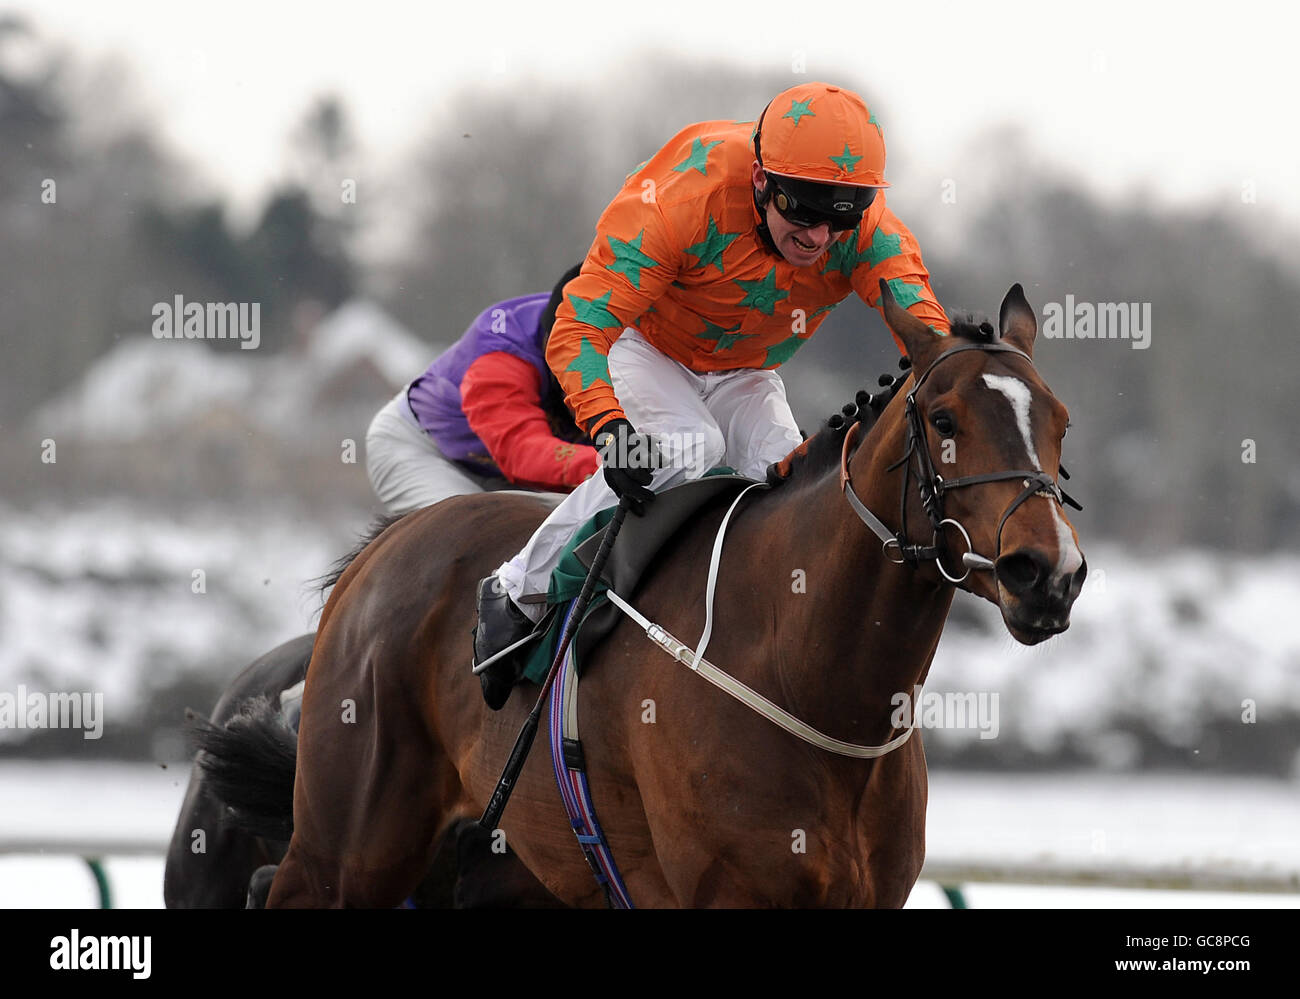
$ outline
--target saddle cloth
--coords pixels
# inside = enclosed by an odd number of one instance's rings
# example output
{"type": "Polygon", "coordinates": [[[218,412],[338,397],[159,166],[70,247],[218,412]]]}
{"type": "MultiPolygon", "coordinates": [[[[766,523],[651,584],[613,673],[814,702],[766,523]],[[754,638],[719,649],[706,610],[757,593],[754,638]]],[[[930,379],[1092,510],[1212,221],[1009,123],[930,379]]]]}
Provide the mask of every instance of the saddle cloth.
{"type": "MultiPolygon", "coordinates": [[[[718,469],[699,479],[690,481],[657,494],[643,516],[627,515],[572,642],[576,669],[580,675],[588,653],[606,637],[623,615],[603,594],[611,587],[621,596],[631,598],[644,574],[683,527],[713,506],[729,503],[740,490],[753,484],[754,480],[731,473],[730,469],[718,469]]],[[[583,525],[563,551],[557,568],[552,575],[547,593],[547,605],[564,604],[578,597],[615,508],[611,507],[601,511],[583,525]]],[[[554,658],[564,614],[551,614],[552,625],[531,651],[522,677],[539,684],[543,682],[554,658]]]]}

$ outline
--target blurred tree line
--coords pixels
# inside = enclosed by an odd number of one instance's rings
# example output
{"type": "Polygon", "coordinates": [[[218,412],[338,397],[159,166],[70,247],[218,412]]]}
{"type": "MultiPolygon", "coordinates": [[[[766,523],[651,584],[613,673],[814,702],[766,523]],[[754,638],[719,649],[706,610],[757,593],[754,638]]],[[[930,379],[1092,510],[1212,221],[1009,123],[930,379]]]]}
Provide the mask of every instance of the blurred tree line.
{"type": "MultiPolygon", "coordinates": [[[[250,233],[233,232],[220,198],[194,199],[185,167],[165,154],[148,126],[129,120],[114,123],[108,110],[125,99],[126,81],[110,66],[88,85],[79,68],[14,16],[0,16],[0,309],[4,332],[4,363],[0,371],[0,420],[11,424],[84,373],[87,367],[122,337],[149,331],[153,305],[181,295],[188,301],[261,302],[262,348],[272,354],[287,344],[295,311],[308,301],[329,309],[351,296],[357,268],[344,246],[349,229],[342,212],[327,216],[299,182],[289,178],[268,197],[250,233]]],[[[348,142],[338,103],[326,100],[309,111],[297,141],[306,156],[328,161],[342,153],[348,142]]],[[[209,341],[214,349],[237,348],[235,341],[209,341]]]]}
{"type": "MultiPolygon", "coordinates": [[[[329,308],[361,290],[373,295],[429,343],[448,343],[493,300],[550,288],[559,274],[588,251],[597,217],[628,173],[685,123],[707,119],[752,120],[769,97],[802,77],[647,58],[602,87],[537,83],[515,90],[469,83],[423,125],[428,137],[416,162],[387,169],[379,202],[342,210],[337,196],[341,165],[354,151],[343,104],[324,98],[309,109],[292,140],[297,170],[268,198],[251,232],[233,232],[221,199],[188,197],[186,171],[162,153],[147,129],[133,128],[88,139],[78,124],[95,110],[71,99],[63,57],[9,59],[22,25],[0,21],[0,315],[5,333],[0,416],[9,425],[78,376],[120,337],[148,330],[152,304],[182,293],[188,300],[261,301],[264,348],[272,353],[289,343],[303,303],[329,308]],[[357,251],[358,221],[405,236],[386,260],[357,251]],[[44,178],[58,179],[57,205],[40,201],[44,178]]],[[[921,241],[942,304],[994,312],[1010,284],[1020,280],[1039,314],[1049,301],[1149,302],[1154,316],[1150,349],[1136,351],[1125,341],[1039,340],[1036,356],[1046,378],[1073,413],[1064,458],[1087,510],[1074,518],[1083,534],[1154,546],[1183,543],[1261,551],[1300,545],[1300,454],[1287,422],[1296,354],[1293,312],[1300,281],[1294,264],[1257,245],[1246,215],[1231,209],[1170,211],[1106,201],[1039,168],[1023,143],[1004,135],[992,137],[977,153],[997,179],[958,230],[928,243],[927,234],[949,224],[938,205],[900,188],[890,202],[921,241]]],[[[853,300],[832,314],[809,346],[783,369],[796,414],[808,429],[898,360],[880,318],[853,300]]],[[[886,122],[889,108],[856,80],[840,78],[863,92],[886,122]]],[[[907,151],[891,150],[891,170],[904,177],[907,151]]]]}

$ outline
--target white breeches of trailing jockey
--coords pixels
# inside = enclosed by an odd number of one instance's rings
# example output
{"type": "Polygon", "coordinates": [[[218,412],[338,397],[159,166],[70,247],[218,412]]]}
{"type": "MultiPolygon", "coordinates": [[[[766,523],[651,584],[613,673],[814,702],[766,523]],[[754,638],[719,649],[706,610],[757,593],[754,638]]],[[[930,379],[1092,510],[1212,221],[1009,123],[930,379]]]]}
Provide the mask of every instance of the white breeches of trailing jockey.
{"type": "Polygon", "coordinates": [[[447,458],[418,423],[407,401],[407,387],[403,387],[376,415],[369,426],[366,438],[366,467],[374,491],[390,513],[400,515],[454,496],[511,489],[510,482],[499,476],[482,476],[447,458]]]}
{"type": "MultiPolygon", "coordinates": [[[[786,456],[802,439],[788,403],[782,381],[774,371],[753,369],[697,373],[659,352],[634,329],[628,327],[608,352],[609,371],[614,392],[636,432],[654,436],[665,464],[650,483],[654,492],[700,477],[716,466],[727,465],[748,478],[763,479],[768,465],[786,456]]],[[[616,505],[619,499],[599,472],[578,486],[544,521],[521,552],[495,572],[511,599],[536,621],[543,611],[550,577],[562,551],[578,527],[601,510],[616,505]]]]}

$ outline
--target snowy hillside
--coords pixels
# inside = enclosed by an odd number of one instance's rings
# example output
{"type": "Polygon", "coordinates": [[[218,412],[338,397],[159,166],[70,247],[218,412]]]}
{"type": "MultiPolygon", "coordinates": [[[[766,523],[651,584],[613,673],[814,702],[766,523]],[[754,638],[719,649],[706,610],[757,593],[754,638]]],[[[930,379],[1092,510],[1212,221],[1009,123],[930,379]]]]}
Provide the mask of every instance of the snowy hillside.
{"type": "MultiPolygon", "coordinates": [[[[1206,769],[1242,769],[1246,760],[1266,772],[1287,773],[1300,746],[1300,633],[1287,609],[1300,605],[1300,557],[1258,560],[1189,551],[1157,559],[1090,545],[1091,575],[1066,634],[1031,650],[1010,639],[993,608],[960,593],[925,690],[997,693],[997,738],[983,740],[974,728],[925,731],[931,760],[974,768],[1072,763],[1121,769],[1154,764],[1206,769]],[[1245,701],[1254,702],[1256,722],[1242,722],[1245,701]]],[[[324,572],[366,524],[363,512],[325,528],[264,509],[141,509],[123,504],[101,504],[54,512],[7,509],[0,521],[0,692],[17,687],[103,691],[110,725],[180,725],[175,712],[160,720],[150,701],[169,690],[190,690],[186,704],[202,709],[238,669],[277,643],[312,628],[320,600],[306,582],[324,572]],[[195,592],[196,572],[202,572],[203,592],[195,592]]],[[[0,730],[0,747],[13,747],[28,733],[0,730]]],[[[88,748],[66,738],[57,747],[80,756],[88,748]]]]}
{"type": "Polygon", "coordinates": [[[201,341],[158,340],[146,334],[128,338],[97,362],[81,380],[40,409],[30,422],[49,437],[100,442],[121,442],[168,436],[221,415],[234,414],[251,427],[271,435],[290,436],[354,401],[346,396],[361,395],[369,412],[424,369],[443,348],[424,343],[371,302],[357,299],[340,307],[315,326],[301,348],[265,358],[240,351],[218,353],[201,341]]]}

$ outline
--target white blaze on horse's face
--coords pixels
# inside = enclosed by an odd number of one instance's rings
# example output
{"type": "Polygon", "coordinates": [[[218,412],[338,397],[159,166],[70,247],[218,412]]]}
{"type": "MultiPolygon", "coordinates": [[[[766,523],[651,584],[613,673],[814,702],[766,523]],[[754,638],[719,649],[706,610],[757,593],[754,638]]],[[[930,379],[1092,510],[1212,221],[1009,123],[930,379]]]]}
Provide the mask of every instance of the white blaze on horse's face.
{"type": "MultiPolygon", "coordinates": [[[[1043,471],[1034,445],[1030,419],[1031,391],[1019,378],[985,373],[981,376],[987,386],[1005,396],[1011,406],[1034,471],[1043,471]]],[[[1051,581],[1053,585],[1065,575],[1074,573],[1081,566],[1083,560],[1070,528],[1063,519],[1057,504],[1053,503],[1052,509],[1058,540],[1058,558],[1051,581]]]]}
{"type": "Polygon", "coordinates": [[[982,376],[984,381],[990,388],[1003,394],[1011,405],[1034,471],[1042,471],[1040,462],[1033,443],[1030,422],[1031,393],[1026,385],[1017,378],[986,373],[982,376]]]}

